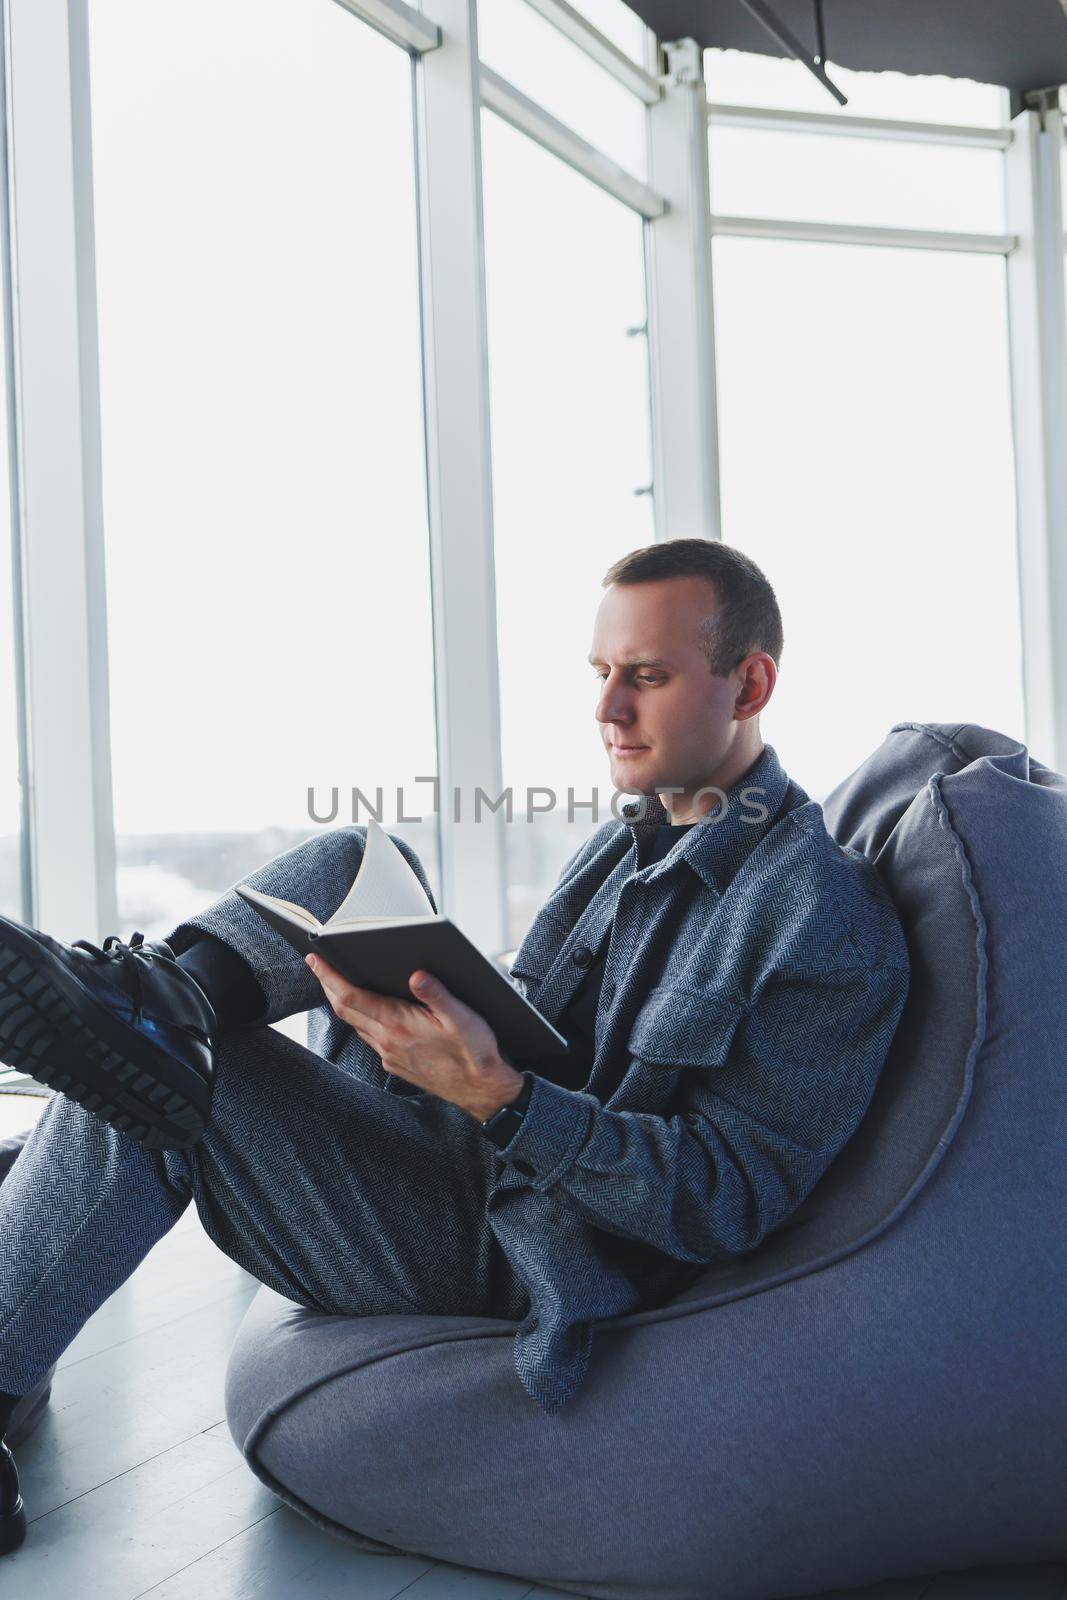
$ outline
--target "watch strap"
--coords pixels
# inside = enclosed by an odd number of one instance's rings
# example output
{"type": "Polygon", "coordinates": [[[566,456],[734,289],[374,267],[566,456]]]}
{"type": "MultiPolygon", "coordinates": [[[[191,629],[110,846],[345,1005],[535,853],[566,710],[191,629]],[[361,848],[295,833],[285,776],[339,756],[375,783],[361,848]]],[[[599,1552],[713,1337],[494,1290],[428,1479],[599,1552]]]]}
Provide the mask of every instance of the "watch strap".
{"type": "Polygon", "coordinates": [[[523,1073],[524,1083],[516,1098],[501,1108],[489,1118],[481,1123],[482,1131],[498,1148],[502,1148],[508,1144],[521,1125],[532,1094],[532,1076],[528,1073],[523,1073]]]}

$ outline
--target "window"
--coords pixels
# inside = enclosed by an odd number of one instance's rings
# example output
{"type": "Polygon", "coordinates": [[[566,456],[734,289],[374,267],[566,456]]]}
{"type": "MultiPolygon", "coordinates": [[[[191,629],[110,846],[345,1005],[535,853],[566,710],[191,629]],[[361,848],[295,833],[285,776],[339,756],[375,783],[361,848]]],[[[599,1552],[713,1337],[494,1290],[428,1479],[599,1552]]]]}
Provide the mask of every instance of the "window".
{"type": "Polygon", "coordinates": [[[14,614],[11,587],[11,553],[7,536],[8,530],[5,526],[0,532],[0,611],[5,621],[0,633],[6,644],[6,657],[0,684],[0,914],[17,918],[23,917],[21,874],[21,815],[15,665],[12,643],[14,614]]]}
{"type": "Polygon", "coordinates": [[[7,371],[6,318],[0,312],[0,399],[3,403],[3,413],[0,417],[0,641],[4,652],[0,672],[0,914],[21,919],[29,913],[23,902],[22,865],[22,813],[17,691],[18,665],[16,658],[16,600],[13,591],[14,562],[6,406],[7,371]]]}
{"type": "Polygon", "coordinates": [[[1008,93],[993,86],[943,78],[913,77],[898,73],[857,73],[833,66],[828,74],[850,98],[842,108],[799,63],[732,51],[707,50],[704,55],[708,97],[712,107],[709,171],[713,214],[972,232],[1002,232],[1005,226],[1002,154],[995,139],[1008,117],[1008,93]],[[849,134],[850,117],[988,129],[992,143],[952,145],[920,138],[887,140],[849,134]],[[841,125],[823,132],[769,126],[750,116],[732,120],[722,107],[819,115],[841,125]]]}
{"type": "MultiPolygon", "coordinates": [[[[967,251],[765,237],[743,237],[743,227],[712,243],[724,539],[751,554],[775,585],[786,629],[782,673],[760,727],[798,781],[820,801],[903,720],[976,721],[1022,738],[1024,719],[1004,254],[967,251]]],[[[1005,226],[1002,148],[859,138],[842,129],[818,133],[723,125],[712,111],[709,156],[714,188],[712,215],[1001,235],[1005,226]]],[[[709,50],[704,63],[712,103],[795,110],[999,129],[1007,118],[1007,97],[1000,88],[958,81],[830,71],[851,99],[843,112],[797,63],[709,50]]]]}
{"type": "Polygon", "coordinates": [[[760,727],[798,782],[820,800],[902,720],[971,721],[1023,737],[1022,667],[1017,576],[1004,264],[998,257],[729,238],[713,242],[724,537],[757,560],[775,587],[785,626],[784,668],[760,727]]]}
{"type": "Polygon", "coordinates": [[[640,65],[645,65],[644,53],[647,30],[641,19],[624,0],[581,0],[574,8],[580,12],[588,22],[640,65]]]}
{"type": "MultiPolygon", "coordinates": [[[[505,787],[512,787],[515,810],[507,832],[510,940],[516,946],[570,854],[597,823],[588,805],[568,819],[568,786],[578,802],[599,792],[599,822],[609,819],[613,786],[594,716],[596,680],[586,663],[603,574],[614,559],[655,537],[649,494],[650,458],[648,382],[641,219],[493,116],[482,114],[502,758],[505,787]],[[552,810],[526,821],[527,789],[551,789],[556,797],[552,810]],[[588,677],[587,696],[575,692],[588,677]]],[[[533,793],[531,806],[548,806],[549,796],[533,793]]]]}
{"type": "MultiPolygon", "coordinates": [[[[17,637],[13,569],[14,554],[10,511],[11,503],[6,407],[0,428],[0,619],[0,640],[4,653],[0,674],[0,915],[24,921],[30,909],[24,903],[22,872],[22,806],[17,694],[18,672],[15,643],[17,637]]],[[[0,314],[0,396],[6,397],[7,375],[6,317],[0,314]]],[[[5,1088],[22,1076],[0,1061],[0,1082],[5,1088]]],[[[0,1138],[12,1130],[7,1127],[0,1131],[0,1138]]]]}
{"type": "Polygon", "coordinates": [[[997,150],[849,137],[838,134],[793,133],[713,124],[709,167],[712,211],[717,215],[734,215],[971,232],[1002,232],[1005,226],[1001,152],[997,150]]]}
{"type": "Polygon", "coordinates": [[[424,461],[409,56],[329,0],[192,0],[178,8],[159,0],[90,0],[113,768],[121,923],[158,936],[253,868],[331,821],[335,826],[368,819],[350,808],[353,786],[374,803],[382,786],[383,824],[411,839],[433,881],[438,878],[436,818],[427,803],[422,824],[396,826],[396,787],[437,770],[424,461]]]}
{"type": "MultiPolygon", "coordinates": [[[[579,135],[612,158],[633,175],[643,178],[646,172],[645,109],[642,102],[523,0],[481,0],[478,10],[478,42],[481,61],[579,135]]],[[[612,33],[619,34],[618,15],[602,2],[603,17],[595,14],[591,8],[579,6],[590,22],[608,34],[604,21],[612,22],[612,33]]],[[[633,44],[624,47],[642,64],[633,47],[643,26],[634,15],[635,29],[626,29],[633,44]]]]}

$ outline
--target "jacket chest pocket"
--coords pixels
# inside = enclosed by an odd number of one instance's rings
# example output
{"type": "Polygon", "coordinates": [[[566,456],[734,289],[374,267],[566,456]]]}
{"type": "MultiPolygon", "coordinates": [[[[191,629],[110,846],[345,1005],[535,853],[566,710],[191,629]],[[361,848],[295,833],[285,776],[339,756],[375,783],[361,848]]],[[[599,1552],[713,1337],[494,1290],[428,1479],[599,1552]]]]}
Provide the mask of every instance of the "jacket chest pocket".
{"type": "Polygon", "coordinates": [[[673,985],[659,985],[651,991],[629,1034],[628,1048],[633,1056],[650,1063],[671,1066],[690,1066],[713,1067],[725,1063],[738,1025],[748,1011],[745,1002],[727,996],[696,992],[673,985]]]}

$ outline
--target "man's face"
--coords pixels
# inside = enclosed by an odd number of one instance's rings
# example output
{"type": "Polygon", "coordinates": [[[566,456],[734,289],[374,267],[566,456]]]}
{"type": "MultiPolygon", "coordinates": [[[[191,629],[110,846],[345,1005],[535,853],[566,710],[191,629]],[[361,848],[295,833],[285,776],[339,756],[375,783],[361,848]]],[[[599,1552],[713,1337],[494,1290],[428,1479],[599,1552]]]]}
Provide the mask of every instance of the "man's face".
{"type": "Polygon", "coordinates": [[[683,576],[628,585],[611,584],[605,592],[595,620],[590,662],[600,684],[595,713],[609,757],[612,783],[619,791],[640,794],[679,785],[687,794],[710,782],[727,757],[737,730],[735,714],[745,677],[744,664],[725,678],[713,677],[700,643],[699,627],[717,611],[718,599],[710,580],[696,576],[683,576]]]}

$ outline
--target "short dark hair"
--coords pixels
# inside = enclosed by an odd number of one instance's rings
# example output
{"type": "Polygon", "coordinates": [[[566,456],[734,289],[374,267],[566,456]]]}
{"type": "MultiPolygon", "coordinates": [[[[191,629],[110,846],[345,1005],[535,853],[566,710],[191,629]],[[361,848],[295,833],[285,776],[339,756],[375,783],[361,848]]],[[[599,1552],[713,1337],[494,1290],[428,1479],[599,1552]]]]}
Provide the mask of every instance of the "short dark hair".
{"type": "Polygon", "coordinates": [[[719,604],[717,613],[701,625],[701,642],[713,676],[726,676],[748,655],[757,651],[769,654],[779,668],[784,645],[782,618],[774,591],[765,574],[750,557],[722,541],[699,538],[666,539],[634,550],[614,563],[602,581],[602,588],[614,583],[626,585],[678,576],[698,575],[708,579],[714,587],[719,604]]]}

